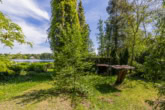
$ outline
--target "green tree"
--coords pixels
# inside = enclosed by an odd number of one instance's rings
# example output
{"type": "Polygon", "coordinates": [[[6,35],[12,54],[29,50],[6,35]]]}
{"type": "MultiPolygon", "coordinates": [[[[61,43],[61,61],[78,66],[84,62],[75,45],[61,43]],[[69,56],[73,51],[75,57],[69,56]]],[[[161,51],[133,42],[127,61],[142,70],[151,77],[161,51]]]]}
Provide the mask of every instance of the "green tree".
{"type": "Polygon", "coordinates": [[[102,19],[99,19],[97,30],[98,28],[99,32],[97,35],[97,38],[99,46],[98,49],[98,53],[101,57],[105,57],[105,39],[106,41],[105,37],[104,28],[104,23],[102,19]]]}
{"type": "Polygon", "coordinates": [[[21,44],[28,44],[32,46],[30,42],[26,42],[25,39],[25,37],[22,31],[21,27],[14,23],[9,19],[1,12],[0,13],[0,43],[2,43],[2,44],[11,48],[15,45],[14,44],[15,41],[21,44]]]}
{"type": "Polygon", "coordinates": [[[78,86],[78,78],[80,78],[82,70],[83,60],[84,53],[83,52],[84,47],[83,46],[83,39],[81,35],[81,30],[78,16],[77,7],[77,0],[52,0],[51,3],[52,10],[52,14],[51,25],[49,29],[49,38],[51,46],[51,48],[54,54],[55,62],[54,61],[55,68],[55,72],[56,84],[60,89],[69,90],[73,90],[74,94],[78,86]]]}
{"type": "MultiPolygon", "coordinates": [[[[154,0],[134,0],[131,2],[131,6],[132,10],[130,12],[130,16],[126,19],[128,19],[128,27],[129,25],[128,36],[129,36],[128,39],[129,39],[128,42],[130,49],[131,54],[130,52],[131,57],[130,61],[130,65],[133,65],[133,63],[135,60],[135,56],[140,53],[140,50],[143,50],[144,44],[143,46],[144,42],[142,41],[145,41],[144,38],[147,37],[146,34],[146,25],[150,23],[150,19],[152,11],[150,11],[150,9],[152,6],[152,4],[154,0]]],[[[153,11],[153,8],[152,9],[153,11]]]]}
{"type": "MultiPolygon", "coordinates": [[[[158,65],[159,63],[160,68],[158,68],[154,69],[155,72],[155,69],[157,73],[160,73],[160,75],[164,82],[165,78],[165,62],[164,64],[165,60],[165,29],[164,31],[165,25],[165,15],[162,10],[164,10],[165,8],[165,0],[161,0],[163,1],[162,4],[161,12],[159,12],[157,18],[157,22],[156,26],[158,30],[156,31],[158,34],[158,38],[159,40],[157,46],[156,44],[157,49],[156,47],[157,50],[153,51],[156,52],[156,56],[158,57],[154,57],[156,58],[151,60],[155,60],[156,59],[158,65]],[[160,60],[157,60],[158,59],[160,60]]],[[[154,109],[156,110],[157,109],[164,110],[165,108],[165,83],[163,84],[162,85],[158,87],[159,92],[158,97],[159,95],[158,100],[154,101],[156,102],[154,109]]],[[[153,54],[155,54],[154,52],[153,54]]]]}
{"type": "Polygon", "coordinates": [[[106,21],[106,44],[107,56],[110,56],[107,54],[110,54],[113,59],[112,63],[114,64],[118,64],[116,63],[119,62],[119,54],[121,49],[119,49],[124,47],[125,40],[127,35],[126,30],[127,28],[128,30],[128,23],[127,19],[129,11],[131,10],[131,6],[129,4],[127,0],[109,0],[108,4],[107,11],[109,15],[108,19],[106,21]]]}
{"type": "MultiPolygon", "coordinates": [[[[21,44],[27,44],[31,46],[33,45],[31,43],[26,41],[25,38],[25,37],[22,31],[21,27],[14,23],[1,12],[0,13],[0,43],[5,46],[12,48],[14,46],[14,42],[17,42],[21,44]]],[[[4,76],[4,72],[6,75],[6,73],[10,73],[14,72],[10,70],[9,67],[11,64],[10,60],[8,60],[7,56],[3,57],[0,57],[0,73],[1,73],[0,75],[3,76],[4,76]]],[[[2,1],[0,0],[0,1],[1,3],[2,1]]]]}
{"type": "Polygon", "coordinates": [[[165,79],[164,75],[165,77],[165,64],[164,66],[165,58],[165,29],[164,31],[165,27],[165,15],[163,11],[164,10],[164,6],[162,4],[162,7],[158,9],[154,15],[155,15],[154,20],[155,23],[154,28],[155,29],[154,32],[155,32],[154,34],[155,36],[151,38],[150,39],[149,43],[151,43],[147,46],[149,47],[148,50],[150,54],[151,55],[147,56],[144,65],[145,63],[145,77],[153,81],[156,81],[161,79],[163,80],[165,79]]]}
{"type": "Polygon", "coordinates": [[[83,41],[83,47],[84,49],[83,50],[86,55],[84,56],[86,57],[91,53],[92,47],[92,40],[90,38],[90,30],[89,26],[86,22],[84,9],[83,6],[82,0],[80,0],[78,4],[78,15],[80,24],[81,34],[83,41]]]}

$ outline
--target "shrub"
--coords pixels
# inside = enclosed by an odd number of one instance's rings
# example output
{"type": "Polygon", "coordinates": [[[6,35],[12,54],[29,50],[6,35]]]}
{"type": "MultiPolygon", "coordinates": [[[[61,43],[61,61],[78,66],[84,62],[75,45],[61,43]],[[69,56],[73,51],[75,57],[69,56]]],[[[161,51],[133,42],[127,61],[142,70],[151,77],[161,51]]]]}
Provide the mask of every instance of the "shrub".
{"type": "Polygon", "coordinates": [[[13,63],[8,59],[3,57],[0,57],[0,77],[1,81],[2,79],[6,79],[4,78],[9,75],[14,74],[14,70],[13,72],[10,68],[13,63]]]}
{"type": "Polygon", "coordinates": [[[22,71],[27,71],[28,70],[29,64],[27,63],[19,63],[17,64],[11,65],[10,69],[13,70],[18,76],[21,72],[22,71]]]}
{"type": "Polygon", "coordinates": [[[9,67],[13,64],[12,63],[9,59],[2,57],[0,57],[0,72],[9,72],[10,71],[9,67]]]}
{"type": "Polygon", "coordinates": [[[27,70],[29,71],[42,72],[47,72],[47,64],[45,63],[32,63],[28,68],[27,70]]]}
{"type": "Polygon", "coordinates": [[[146,57],[146,62],[144,64],[144,68],[145,66],[144,70],[145,74],[144,73],[144,77],[152,81],[154,81],[163,80],[165,73],[165,67],[161,60],[158,58],[154,58],[156,57],[148,56],[150,57],[146,57]]]}
{"type": "Polygon", "coordinates": [[[129,54],[128,48],[127,47],[124,51],[123,50],[121,54],[120,52],[120,65],[127,65],[128,64],[129,54]]]}

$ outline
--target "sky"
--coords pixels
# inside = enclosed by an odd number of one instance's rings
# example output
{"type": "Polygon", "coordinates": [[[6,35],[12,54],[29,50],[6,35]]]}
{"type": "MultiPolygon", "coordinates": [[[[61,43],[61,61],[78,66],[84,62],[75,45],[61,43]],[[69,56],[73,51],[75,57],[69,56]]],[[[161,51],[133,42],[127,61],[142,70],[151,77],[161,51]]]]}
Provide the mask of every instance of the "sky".
{"type": "MultiPolygon", "coordinates": [[[[33,46],[33,48],[27,45],[21,45],[15,42],[15,46],[11,49],[8,47],[3,46],[5,45],[0,44],[0,53],[8,53],[13,54],[20,53],[24,54],[25,53],[31,53],[35,54],[40,53],[44,53],[46,52],[51,53],[51,52],[47,36],[48,32],[47,31],[50,25],[51,12],[50,1],[52,0],[1,0],[4,1],[0,5],[0,11],[1,11],[9,18],[14,22],[18,24],[22,29],[25,35],[27,41],[28,41],[32,42],[33,46]]],[[[82,0],[85,11],[86,20],[90,27],[91,32],[90,37],[92,40],[94,44],[95,51],[97,52],[98,45],[96,35],[98,33],[97,26],[98,21],[100,18],[104,20],[106,20],[108,15],[107,14],[106,9],[108,2],[108,0],[82,0]]]]}

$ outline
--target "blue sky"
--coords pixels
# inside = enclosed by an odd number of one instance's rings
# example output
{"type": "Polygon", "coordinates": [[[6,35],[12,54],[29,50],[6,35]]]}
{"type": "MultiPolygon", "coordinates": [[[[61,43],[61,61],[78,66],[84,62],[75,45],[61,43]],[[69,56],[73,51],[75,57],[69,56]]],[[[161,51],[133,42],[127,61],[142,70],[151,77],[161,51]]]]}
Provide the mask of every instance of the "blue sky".
{"type": "MultiPolygon", "coordinates": [[[[1,11],[7,15],[10,19],[21,26],[24,33],[26,37],[26,40],[32,42],[33,44],[33,48],[30,47],[26,45],[20,45],[16,43],[15,42],[15,46],[11,49],[0,44],[0,53],[38,53],[51,52],[47,38],[47,30],[50,24],[51,10],[50,4],[50,0],[3,0],[3,2],[0,6],[0,11],[1,11]]],[[[98,46],[96,38],[96,33],[98,33],[97,28],[97,24],[99,19],[102,18],[104,21],[107,17],[106,9],[108,2],[108,0],[83,0],[83,4],[84,6],[87,23],[90,25],[91,33],[90,37],[93,41],[96,52],[97,52],[97,48],[98,46]]]]}

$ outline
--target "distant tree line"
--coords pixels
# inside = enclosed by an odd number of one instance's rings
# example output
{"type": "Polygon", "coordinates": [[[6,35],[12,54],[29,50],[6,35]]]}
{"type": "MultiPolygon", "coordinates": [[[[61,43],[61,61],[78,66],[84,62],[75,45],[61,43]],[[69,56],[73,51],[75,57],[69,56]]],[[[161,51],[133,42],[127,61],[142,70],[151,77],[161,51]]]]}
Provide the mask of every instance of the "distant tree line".
{"type": "Polygon", "coordinates": [[[23,54],[17,53],[19,54],[0,54],[0,57],[7,57],[11,59],[53,59],[53,54],[52,53],[48,53],[34,54],[23,54]]]}

